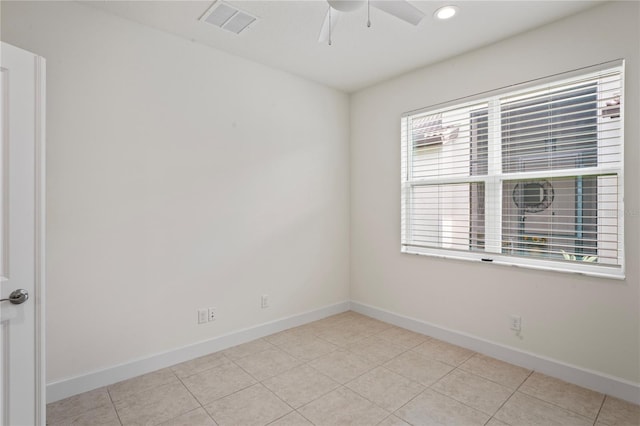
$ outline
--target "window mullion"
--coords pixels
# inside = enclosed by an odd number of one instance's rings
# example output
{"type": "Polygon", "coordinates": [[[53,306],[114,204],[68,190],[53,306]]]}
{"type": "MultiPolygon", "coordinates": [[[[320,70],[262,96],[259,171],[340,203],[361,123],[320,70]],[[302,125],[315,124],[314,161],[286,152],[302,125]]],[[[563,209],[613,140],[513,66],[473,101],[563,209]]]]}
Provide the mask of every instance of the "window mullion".
{"type": "Polygon", "coordinates": [[[485,185],[485,223],[486,237],[485,248],[487,252],[496,253],[501,253],[501,237],[502,231],[501,227],[502,207],[502,186],[500,176],[502,171],[501,132],[500,102],[499,98],[495,97],[489,101],[488,106],[488,173],[485,185]]]}
{"type": "Polygon", "coordinates": [[[402,211],[404,223],[401,230],[403,238],[403,242],[407,243],[413,240],[412,211],[413,211],[412,200],[412,189],[411,184],[412,180],[413,142],[410,131],[411,125],[411,119],[408,117],[403,117],[401,124],[402,128],[402,145],[403,161],[401,173],[402,173],[402,198],[403,200],[402,211]]]}

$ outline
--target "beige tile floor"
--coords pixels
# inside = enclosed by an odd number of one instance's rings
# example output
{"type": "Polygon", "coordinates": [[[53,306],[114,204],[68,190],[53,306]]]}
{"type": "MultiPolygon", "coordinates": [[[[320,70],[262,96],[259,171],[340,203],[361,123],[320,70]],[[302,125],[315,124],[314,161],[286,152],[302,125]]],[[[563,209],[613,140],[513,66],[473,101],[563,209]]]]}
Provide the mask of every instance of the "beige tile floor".
{"type": "Polygon", "coordinates": [[[520,426],[525,425],[640,425],[640,407],[636,405],[493,359],[483,355],[352,312],[346,312],[165,369],[47,405],[48,425],[162,425],[166,426],[245,425],[301,426],[308,425],[456,425],[520,426]]]}

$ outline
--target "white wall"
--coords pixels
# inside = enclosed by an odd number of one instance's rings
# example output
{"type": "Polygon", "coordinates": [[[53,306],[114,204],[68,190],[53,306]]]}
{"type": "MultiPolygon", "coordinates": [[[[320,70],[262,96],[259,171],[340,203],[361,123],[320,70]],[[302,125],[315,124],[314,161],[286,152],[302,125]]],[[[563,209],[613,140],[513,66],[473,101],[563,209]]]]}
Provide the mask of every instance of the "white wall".
{"type": "Polygon", "coordinates": [[[108,367],[348,299],[349,248],[348,97],[343,93],[80,5],[66,2],[2,2],[2,40],[44,56],[47,61],[48,106],[47,201],[47,382],[51,382],[108,367]],[[217,306],[218,321],[196,326],[196,308],[217,306]],[[271,308],[260,310],[261,294],[269,294],[271,308]]]}
{"type": "Polygon", "coordinates": [[[47,353],[49,382],[83,374],[347,299],[349,295],[349,259],[353,300],[630,381],[640,382],[640,263],[640,193],[639,104],[639,4],[634,2],[608,4],[531,32],[406,75],[352,95],[350,111],[347,96],[321,86],[70,2],[2,2],[2,40],[42,55],[47,59],[48,83],[47,353]],[[626,101],[626,221],[627,280],[617,281],[430,258],[400,254],[399,118],[403,112],[515,83],[622,57],[627,60],[626,101]],[[195,308],[217,305],[220,319],[206,325],[195,325],[195,308]],[[522,340],[508,331],[507,314],[523,315],[522,340]],[[272,307],[259,310],[259,295],[269,293],[272,307]],[[347,146],[351,122],[351,153],[347,146]]]}
{"type": "Polygon", "coordinates": [[[527,33],[402,76],[353,94],[351,105],[351,299],[365,304],[587,369],[636,383],[640,382],[640,261],[640,192],[637,184],[640,180],[639,116],[640,4],[635,1],[606,4],[527,33]],[[402,254],[400,248],[400,116],[404,112],[557,73],[612,60],[626,58],[625,207],[627,279],[620,281],[402,254]],[[510,332],[507,317],[511,314],[522,315],[522,339],[510,332]]]}

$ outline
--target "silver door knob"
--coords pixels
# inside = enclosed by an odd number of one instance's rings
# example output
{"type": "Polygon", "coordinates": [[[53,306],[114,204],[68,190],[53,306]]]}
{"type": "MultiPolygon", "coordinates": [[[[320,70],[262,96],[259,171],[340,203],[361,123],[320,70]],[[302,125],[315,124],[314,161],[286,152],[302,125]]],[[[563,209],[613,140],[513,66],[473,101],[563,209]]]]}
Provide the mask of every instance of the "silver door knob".
{"type": "Polygon", "coordinates": [[[29,296],[28,292],[24,289],[18,289],[9,294],[9,298],[5,299],[0,299],[0,302],[7,301],[8,301],[13,304],[21,304],[28,300],[29,296]]]}

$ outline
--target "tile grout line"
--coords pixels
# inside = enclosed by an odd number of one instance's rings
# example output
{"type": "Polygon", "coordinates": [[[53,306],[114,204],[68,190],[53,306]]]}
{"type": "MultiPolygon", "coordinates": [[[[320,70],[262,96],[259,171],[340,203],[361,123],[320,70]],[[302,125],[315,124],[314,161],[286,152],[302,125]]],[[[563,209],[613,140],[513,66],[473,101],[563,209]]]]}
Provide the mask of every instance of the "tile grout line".
{"type": "MultiPolygon", "coordinates": [[[[200,402],[191,392],[188,388],[176,374],[170,366],[165,369],[170,370],[176,380],[184,387],[199,405],[203,408],[200,402]]],[[[140,391],[135,392],[128,396],[128,397],[157,389],[161,387],[175,384],[169,381],[140,391]]],[[[183,415],[192,411],[196,410],[198,408],[193,408],[195,409],[185,411],[171,418],[163,420],[161,424],[179,417],[183,415]]],[[[123,424],[120,415],[116,408],[116,413],[120,422],[122,426],[123,424]]],[[[145,403],[147,404],[143,404],[145,407],[153,404],[145,403]]],[[[112,399],[110,392],[108,396],[112,399]]],[[[160,371],[159,369],[155,371],[160,371]]],[[[114,407],[115,409],[115,402],[114,407]]]]}
{"type": "Polygon", "coordinates": [[[448,395],[436,389],[429,387],[428,389],[440,395],[455,401],[462,405],[479,413],[489,416],[488,422],[493,416],[492,415],[477,408],[473,407],[462,401],[461,401],[454,397],[450,395],[448,395]]]}
{"type": "MultiPolygon", "coordinates": [[[[476,376],[489,381],[495,384],[502,386],[506,388],[510,389],[512,388],[496,381],[491,378],[483,376],[477,373],[464,368],[464,364],[472,358],[480,353],[476,353],[464,362],[458,367],[455,368],[462,371],[476,376]]],[[[528,371],[527,377],[515,388],[517,390],[531,374],[535,370],[530,370],[525,368],[516,366],[516,367],[521,368],[528,371]]],[[[515,365],[500,360],[499,361],[509,365],[513,366],[515,365]]]]}
{"type": "MultiPolygon", "coordinates": [[[[278,395],[273,391],[266,386],[263,382],[276,376],[280,374],[283,374],[301,366],[306,365],[306,363],[299,364],[292,367],[273,376],[268,377],[261,381],[247,371],[241,366],[237,364],[234,360],[230,361],[237,366],[256,381],[256,383],[242,389],[220,398],[212,402],[212,403],[221,399],[237,393],[250,387],[254,386],[258,384],[264,388],[268,392],[272,394],[292,410],[282,416],[267,424],[275,423],[274,422],[288,415],[293,412],[297,411],[295,408],[285,401],[278,395]]],[[[276,344],[271,344],[279,350],[283,351],[284,353],[288,353],[287,352],[279,348],[276,344]]],[[[292,356],[294,355],[288,354],[291,356],[299,360],[299,358],[292,356]]],[[[265,351],[261,351],[260,353],[265,351]]]]}
{"type": "MultiPolygon", "coordinates": [[[[278,420],[288,415],[297,409],[280,397],[277,393],[273,391],[266,385],[263,382],[277,376],[288,372],[296,368],[297,368],[307,364],[300,364],[293,366],[293,367],[273,376],[268,377],[261,381],[258,381],[259,384],[270,393],[272,394],[291,409],[292,411],[287,412],[287,413],[271,422],[269,424],[273,423],[278,420]]],[[[299,360],[299,358],[293,357],[295,358],[299,360]]],[[[292,356],[294,355],[289,355],[292,356]]]]}
{"type": "Polygon", "coordinates": [[[312,425],[315,426],[315,423],[308,418],[302,413],[296,409],[295,412],[297,413],[306,420],[312,425]]]}
{"type": "Polygon", "coordinates": [[[269,424],[273,423],[278,420],[296,411],[296,409],[288,403],[285,401],[278,395],[261,382],[258,382],[266,391],[270,393],[287,406],[292,410],[290,411],[268,423],[269,424]]]}
{"type": "MultiPolygon", "coordinates": [[[[455,370],[455,367],[445,363],[442,363],[449,367],[454,367],[454,368],[435,380],[436,381],[428,385],[426,385],[418,381],[417,381],[410,377],[408,377],[404,374],[393,370],[388,367],[387,367],[386,363],[381,366],[388,370],[405,378],[420,384],[426,388],[429,388],[434,384],[440,380],[447,375],[451,373],[451,371],[455,370]]],[[[424,357],[430,361],[434,361],[441,362],[427,357],[424,357]]]]}
{"type": "MultiPolygon", "coordinates": [[[[227,361],[224,361],[219,364],[209,367],[203,369],[183,376],[183,377],[178,376],[178,375],[173,369],[175,366],[183,364],[183,363],[176,364],[166,368],[170,368],[174,373],[180,380],[189,378],[193,376],[201,374],[222,366],[226,363],[232,363],[233,361],[229,358],[224,355],[221,356],[227,361]]],[[[214,354],[219,352],[213,352],[211,353],[202,357],[207,357],[214,354]]],[[[195,360],[192,360],[184,362],[187,363],[195,360]]]]}
{"type": "MultiPolygon", "coordinates": [[[[459,367],[457,366],[451,366],[454,367],[451,370],[441,377],[434,382],[430,385],[427,387],[431,388],[436,384],[438,383],[455,372],[459,367]]],[[[429,359],[436,361],[442,362],[442,361],[431,359],[433,358],[426,357],[429,359]]],[[[452,365],[448,364],[444,363],[444,364],[448,365],[452,365]]],[[[436,390],[434,389],[433,389],[434,391],[436,390]]]]}
{"type": "Polygon", "coordinates": [[[376,424],[376,426],[380,425],[383,422],[388,419],[392,416],[395,416],[393,415],[395,414],[391,413],[386,417],[381,420],[381,421],[376,424]]]}
{"type": "Polygon", "coordinates": [[[264,425],[267,426],[272,425],[276,422],[291,414],[295,412],[295,408],[294,410],[287,413],[273,420],[266,424],[264,425]]]}
{"type": "Polygon", "coordinates": [[[167,380],[149,387],[146,387],[140,390],[128,393],[125,393],[125,397],[123,397],[115,401],[111,393],[111,388],[118,384],[136,380],[142,377],[157,373],[164,370],[168,370],[173,374],[173,378],[178,379],[177,375],[173,371],[170,367],[166,367],[158,370],[155,370],[145,374],[125,380],[106,386],[110,398],[114,403],[122,401],[136,395],[156,389],[162,386],[173,384],[171,380],[167,380]]]}
{"type": "MultiPolygon", "coordinates": [[[[79,417],[99,408],[106,407],[106,404],[99,404],[88,408],[87,408],[80,412],[73,415],[68,415],[64,416],[56,421],[55,423],[58,423],[71,420],[71,419],[79,417]]],[[[107,387],[104,387],[105,391],[106,391],[110,401],[110,405],[116,410],[117,415],[117,410],[115,409],[115,405],[112,400],[107,387]]],[[[65,400],[60,400],[53,403],[47,404],[47,406],[60,402],[65,400]]],[[[73,398],[79,395],[83,395],[85,393],[81,394],[75,395],[65,399],[73,398]]],[[[49,425],[51,423],[47,417],[46,421],[46,425],[49,425]]],[[[100,388],[85,392],[88,393],[96,391],[100,389],[100,388]]]]}
{"type": "MultiPolygon", "coordinates": [[[[302,413],[297,410],[299,410],[304,407],[322,398],[330,393],[335,391],[341,387],[345,386],[334,380],[338,385],[337,387],[323,393],[317,397],[305,403],[299,407],[294,409],[297,412],[305,418],[311,422],[311,420],[306,418],[302,413]]],[[[318,373],[322,374],[321,372],[318,373]]],[[[334,379],[329,378],[332,380],[334,379]]]]}
{"type": "MultiPolygon", "coordinates": [[[[570,409],[561,406],[549,401],[540,398],[523,391],[520,391],[520,387],[526,382],[526,379],[516,391],[518,391],[522,394],[529,397],[548,404],[565,411],[578,416],[585,419],[590,420],[590,418],[584,415],[570,409]]],[[[536,372],[535,369],[527,379],[536,372]]],[[[607,394],[602,394],[606,398],[607,394]]],[[[597,421],[597,415],[596,418],[597,421]]],[[[543,373],[538,373],[541,374],[543,373]]]]}
{"type": "Polygon", "coordinates": [[[425,389],[413,397],[409,399],[406,403],[400,406],[399,408],[392,412],[392,415],[395,415],[403,421],[411,425],[413,425],[410,421],[398,415],[396,415],[397,412],[404,407],[409,404],[414,400],[425,392],[429,389],[429,387],[425,387],[425,389]]]}
{"type": "MultiPolygon", "coordinates": [[[[270,376],[262,380],[260,380],[240,365],[233,360],[232,361],[236,366],[242,370],[258,383],[262,384],[263,381],[287,372],[292,370],[293,369],[302,365],[304,365],[304,359],[302,364],[298,364],[291,367],[279,373],[272,376],[270,376]]],[[[293,356],[293,355],[286,353],[284,350],[277,348],[281,351],[297,360],[299,360],[299,358],[293,356]]],[[[258,354],[266,351],[262,351],[255,353],[258,354]]],[[[247,355],[250,356],[252,355],[247,355]]],[[[247,357],[242,357],[245,358],[247,357]]],[[[238,358],[241,359],[243,358],[238,358]]]]}
{"type": "MultiPolygon", "coordinates": [[[[222,399],[240,392],[253,386],[257,384],[261,384],[259,381],[240,366],[238,365],[231,359],[222,354],[229,362],[239,368],[255,381],[255,382],[248,385],[228,394],[215,399],[205,404],[198,398],[193,394],[187,385],[185,385],[181,378],[176,376],[178,379],[204,410],[207,414],[217,424],[215,420],[205,407],[205,405],[209,405],[213,403],[222,399]]],[[[220,364],[220,365],[184,377],[188,378],[219,367],[224,364],[220,364]]],[[[256,353],[264,352],[260,351],[256,353]]]]}
{"type": "MultiPolygon", "coordinates": [[[[525,379],[515,388],[511,394],[496,411],[488,421],[492,420],[491,419],[491,418],[495,418],[495,416],[507,403],[516,393],[534,372],[535,371],[531,370],[525,379]]],[[[505,423],[507,423],[497,418],[495,419],[497,420],[505,423]]]]}
{"type": "Polygon", "coordinates": [[[520,392],[521,394],[526,396],[537,400],[538,401],[551,405],[564,411],[572,414],[579,417],[587,420],[591,420],[590,418],[582,414],[578,413],[574,411],[558,405],[554,403],[550,402],[524,392],[520,392]]]}
{"type": "MultiPolygon", "coordinates": [[[[474,356],[475,356],[475,352],[474,354],[458,366],[429,386],[431,388],[438,383],[446,378],[459,369],[463,373],[469,374],[483,380],[485,380],[497,385],[511,392],[509,395],[499,406],[492,414],[487,413],[477,408],[473,407],[466,403],[450,395],[444,393],[434,388],[432,390],[444,396],[446,396],[470,408],[490,416],[485,424],[489,422],[502,407],[511,397],[515,393],[517,389],[513,390],[501,384],[473,373],[460,368],[463,364],[474,356]]],[[[532,370],[527,377],[528,378],[533,372],[532,370]]],[[[519,388],[526,379],[517,387],[519,388]]]]}
{"type": "MultiPolygon", "coordinates": [[[[185,384],[184,383],[181,377],[180,377],[172,370],[174,374],[178,379],[183,386],[189,393],[200,406],[209,418],[216,424],[218,423],[215,420],[204,406],[200,400],[194,395],[189,387],[185,384]]],[[[174,419],[189,412],[197,410],[197,407],[196,409],[188,411],[177,416],[174,419]]]]}
{"type": "Polygon", "coordinates": [[[603,407],[604,407],[605,402],[607,398],[607,394],[606,396],[605,394],[601,404],[597,414],[594,420],[593,425],[595,426],[597,422],[603,407]]]}
{"type": "MultiPolygon", "coordinates": [[[[401,409],[410,403],[428,390],[434,390],[430,388],[436,383],[453,372],[457,367],[450,365],[446,363],[441,363],[449,366],[454,367],[448,372],[429,385],[427,386],[419,382],[413,382],[420,384],[426,388],[413,397],[408,400],[407,402],[391,413],[391,415],[395,415],[401,409]]],[[[394,358],[392,360],[401,356],[401,355],[411,351],[412,352],[421,356],[427,359],[434,361],[440,362],[442,361],[435,360],[421,353],[414,350],[414,349],[423,344],[433,339],[434,338],[430,336],[422,335],[428,338],[423,342],[419,343],[408,349],[394,358]]],[[[390,359],[387,363],[384,363],[382,367],[411,381],[414,380],[402,374],[397,373],[389,369],[384,365],[391,361],[390,359]]],[[[408,424],[414,425],[406,419],[400,416],[396,416],[408,424]]]]}
{"type": "MultiPolygon", "coordinates": [[[[276,345],[268,341],[264,338],[260,338],[235,346],[235,347],[250,343],[257,341],[262,340],[272,346],[271,348],[264,349],[242,356],[237,357],[237,360],[223,353],[231,349],[235,348],[234,347],[228,348],[222,351],[222,355],[232,362],[234,362],[241,359],[260,354],[269,350],[278,349],[282,350],[276,345]]],[[[212,352],[215,353],[217,352],[212,352]]]]}
{"type": "Polygon", "coordinates": [[[379,404],[374,401],[373,401],[366,396],[361,394],[357,391],[348,387],[346,383],[345,385],[341,386],[349,391],[353,392],[354,393],[367,401],[377,407],[388,413],[388,415],[384,418],[381,421],[393,414],[394,411],[392,411],[380,406],[379,404]]]}
{"type": "Polygon", "coordinates": [[[499,421],[506,424],[506,422],[499,419],[494,416],[502,409],[518,390],[534,372],[535,371],[531,370],[525,379],[518,385],[498,408],[491,416],[487,421],[485,425],[489,422],[494,418],[499,421]]]}
{"type": "Polygon", "coordinates": [[[535,372],[535,370],[531,370],[529,374],[527,376],[517,387],[514,391],[514,393],[518,391],[524,384],[535,372]]]}
{"type": "Polygon", "coordinates": [[[111,404],[115,412],[119,422],[120,422],[120,425],[123,426],[123,423],[120,417],[120,415],[116,407],[108,388],[106,390],[108,395],[111,402],[111,404]]]}
{"type": "Polygon", "coordinates": [[[358,396],[364,399],[376,407],[381,409],[389,414],[383,418],[379,423],[388,417],[393,415],[393,411],[390,411],[382,407],[376,403],[365,396],[350,388],[345,384],[340,384],[340,386],[328,392],[308,403],[303,405],[303,407],[321,398],[326,395],[342,388],[346,390],[354,393],[358,396]]]}

